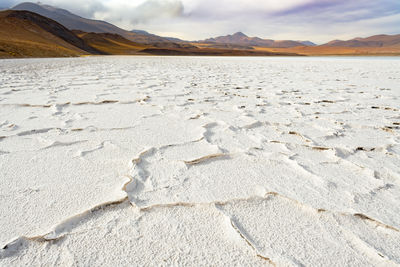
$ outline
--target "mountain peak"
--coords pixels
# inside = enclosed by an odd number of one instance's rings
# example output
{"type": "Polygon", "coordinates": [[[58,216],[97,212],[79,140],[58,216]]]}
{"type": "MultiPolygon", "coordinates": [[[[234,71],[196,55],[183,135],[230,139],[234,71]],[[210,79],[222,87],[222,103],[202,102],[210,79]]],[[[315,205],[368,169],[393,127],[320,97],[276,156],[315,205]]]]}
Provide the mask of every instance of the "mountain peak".
{"type": "Polygon", "coordinates": [[[248,36],[241,32],[236,32],[236,33],[232,35],[235,37],[248,37],[248,36]]]}

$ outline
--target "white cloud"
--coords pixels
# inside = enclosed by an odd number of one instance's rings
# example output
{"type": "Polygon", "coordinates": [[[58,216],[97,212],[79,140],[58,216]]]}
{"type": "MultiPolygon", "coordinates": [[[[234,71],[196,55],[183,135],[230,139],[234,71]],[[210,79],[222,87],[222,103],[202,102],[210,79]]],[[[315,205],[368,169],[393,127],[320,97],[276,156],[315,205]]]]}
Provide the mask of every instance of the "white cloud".
{"type": "Polygon", "coordinates": [[[276,12],[283,11],[301,6],[315,2],[318,2],[318,0],[245,0],[247,1],[239,0],[221,0],[217,1],[213,0],[182,0],[185,7],[185,11],[190,14],[200,14],[204,15],[224,17],[235,16],[238,14],[247,13],[261,13],[268,14],[276,12]]]}
{"type": "Polygon", "coordinates": [[[136,1],[131,1],[113,0],[106,3],[106,9],[95,12],[94,17],[97,19],[109,20],[114,21],[122,20],[129,21],[131,24],[146,23],[150,21],[159,19],[172,18],[182,16],[184,8],[183,3],[179,0],[158,0],[136,1]]]}

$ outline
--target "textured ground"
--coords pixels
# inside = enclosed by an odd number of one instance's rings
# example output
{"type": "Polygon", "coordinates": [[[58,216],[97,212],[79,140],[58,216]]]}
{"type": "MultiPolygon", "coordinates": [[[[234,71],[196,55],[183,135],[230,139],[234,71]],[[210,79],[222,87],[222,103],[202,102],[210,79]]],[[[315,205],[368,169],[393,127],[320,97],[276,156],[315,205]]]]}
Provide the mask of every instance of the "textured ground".
{"type": "Polygon", "coordinates": [[[10,60],[0,60],[0,266],[55,265],[235,265],[378,266],[397,266],[400,261],[400,59],[386,58],[219,58],[167,57],[95,57],[91,58],[10,60]]]}

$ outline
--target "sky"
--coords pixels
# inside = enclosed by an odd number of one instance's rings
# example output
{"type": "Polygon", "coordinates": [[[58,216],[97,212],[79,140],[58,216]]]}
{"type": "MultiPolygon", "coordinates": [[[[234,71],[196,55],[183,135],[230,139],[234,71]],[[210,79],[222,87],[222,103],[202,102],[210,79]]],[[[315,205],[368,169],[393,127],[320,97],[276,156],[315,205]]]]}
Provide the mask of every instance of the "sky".
{"type": "MultiPolygon", "coordinates": [[[[356,37],[365,37],[377,34],[400,34],[400,0],[42,0],[41,4],[47,4],[66,9],[76,14],[87,18],[105,20],[127,30],[137,29],[145,30],[158,35],[182,38],[186,40],[197,40],[234,33],[240,31],[248,35],[279,40],[309,40],[320,44],[335,39],[347,40],[356,37]]],[[[0,7],[10,7],[25,1],[13,0],[0,0],[0,7]]]]}

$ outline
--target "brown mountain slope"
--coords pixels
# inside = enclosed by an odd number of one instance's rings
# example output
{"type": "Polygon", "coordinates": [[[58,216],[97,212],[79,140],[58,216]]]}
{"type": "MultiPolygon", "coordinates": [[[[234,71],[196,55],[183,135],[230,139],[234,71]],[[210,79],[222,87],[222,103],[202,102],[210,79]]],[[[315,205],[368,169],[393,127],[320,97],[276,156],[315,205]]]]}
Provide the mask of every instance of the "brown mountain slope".
{"type": "Polygon", "coordinates": [[[113,55],[131,55],[138,54],[138,52],[149,47],[148,45],[141,44],[130,41],[119,35],[110,33],[88,33],[80,31],[72,31],[82,39],[88,44],[92,47],[106,54],[113,55]]]}
{"type": "Polygon", "coordinates": [[[11,9],[16,10],[24,10],[33,12],[54,20],[71,30],[79,30],[84,32],[105,33],[111,33],[118,34],[129,40],[137,43],[148,44],[165,47],[180,47],[180,45],[170,41],[168,39],[158,36],[150,34],[141,34],[124,30],[110,23],[104,21],[87,19],[76,15],[66,10],[47,5],[45,5],[38,3],[25,2],[17,5],[11,9]]]}
{"type": "Polygon", "coordinates": [[[256,37],[249,37],[241,32],[237,32],[236,34],[230,35],[207,39],[203,41],[199,41],[199,43],[203,43],[214,44],[212,43],[221,44],[230,44],[246,46],[267,47],[282,48],[302,46],[306,46],[304,42],[294,41],[289,40],[277,41],[269,39],[263,39],[256,37]]]}
{"type": "Polygon", "coordinates": [[[78,37],[72,32],[58,23],[52,20],[34,13],[26,11],[8,11],[0,11],[0,57],[35,57],[76,56],[84,54],[99,54],[100,52],[86,44],[83,40],[78,37]]]}
{"type": "Polygon", "coordinates": [[[400,34],[396,35],[377,35],[365,38],[356,38],[346,41],[338,40],[334,40],[328,43],[323,45],[324,46],[337,47],[400,47],[400,34]]]}

